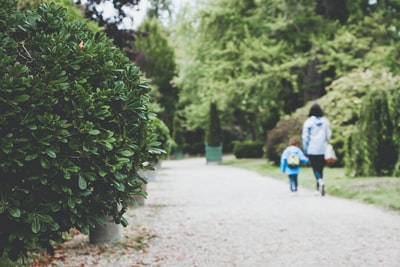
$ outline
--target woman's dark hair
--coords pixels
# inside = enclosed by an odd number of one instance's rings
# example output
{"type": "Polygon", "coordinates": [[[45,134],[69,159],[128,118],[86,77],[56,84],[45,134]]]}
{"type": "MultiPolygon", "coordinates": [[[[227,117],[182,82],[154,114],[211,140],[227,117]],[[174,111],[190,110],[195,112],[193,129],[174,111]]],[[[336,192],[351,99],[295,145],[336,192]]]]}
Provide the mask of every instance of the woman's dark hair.
{"type": "Polygon", "coordinates": [[[315,103],[315,105],[314,103],[310,109],[309,116],[323,117],[321,116],[325,115],[323,113],[323,111],[319,104],[315,103]]]}

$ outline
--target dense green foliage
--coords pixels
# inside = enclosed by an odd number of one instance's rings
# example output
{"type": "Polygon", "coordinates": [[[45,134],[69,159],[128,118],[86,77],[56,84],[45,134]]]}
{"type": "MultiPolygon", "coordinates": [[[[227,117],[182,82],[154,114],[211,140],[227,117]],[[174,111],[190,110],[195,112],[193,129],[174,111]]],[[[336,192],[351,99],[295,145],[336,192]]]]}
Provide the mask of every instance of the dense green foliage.
{"type": "Polygon", "coordinates": [[[54,5],[41,4],[36,12],[19,12],[12,1],[1,1],[0,13],[0,106],[2,113],[0,121],[0,219],[2,226],[0,234],[0,254],[6,251],[13,260],[31,247],[42,246],[52,251],[51,242],[62,242],[62,233],[74,227],[87,234],[90,227],[101,222],[105,214],[111,215],[117,223],[127,224],[123,216],[135,194],[140,194],[143,181],[136,173],[142,167],[142,163],[150,158],[152,154],[161,152],[157,147],[149,122],[149,88],[142,80],[139,68],[133,66],[127,57],[102,34],[90,32],[83,23],[70,18],[65,10],[54,5]]]}
{"type": "Polygon", "coordinates": [[[209,117],[206,134],[206,144],[211,147],[216,147],[221,145],[222,143],[222,137],[221,124],[219,116],[218,108],[216,103],[212,102],[210,105],[209,113],[209,117]]]}
{"type": "MultiPolygon", "coordinates": [[[[359,104],[373,83],[388,90],[394,88],[390,82],[396,81],[399,68],[396,62],[399,52],[399,21],[394,18],[400,13],[397,1],[316,1],[302,0],[298,1],[282,0],[257,1],[247,0],[218,0],[199,5],[196,12],[191,14],[187,9],[177,18],[183,23],[179,23],[175,33],[178,60],[179,76],[176,81],[181,90],[180,99],[189,129],[204,128],[208,100],[216,101],[221,110],[221,117],[224,122],[224,129],[233,133],[238,130],[241,135],[231,134],[244,139],[263,140],[266,133],[275,127],[278,120],[284,121],[293,113],[294,129],[305,120],[308,108],[296,110],[318,99],[333,125],[334,141],[340,155],[338,164],[343,164],[344,142],[359,117],[359,104]],[[351,83],[359,85],[359,89],[351,83]],[[338,88],[344,86],[349,89],[338,88]]],[[[287,127],[290,131],[287,136],[300,135],[287,127]]],[[[279,143],[270,145],[280,150],[283,146],[279,143]]],[[[287,144],[287,139],[281,142],[287,144]]]]}
{"type": "MultiPolygon", "coordinates": [[[[400,148],[396,146],[393,137],[394,131],[392,115],[389,110],[390,98],[388,91],[378,90],[372,90],[363,98],[359,121],[358,122],[355,131],[349,140],[350,141],[346,165],[348,172],[353,176],[389,176],[393,174],[394,167],[398,159],[398,151],[400,148]]],[[[400,112],[393,110],[398,118],[400,112]]]]}
{"type": "Polygon", "coordinates": [[[71,18],[76,20],[80,20],[86,23],[89,29],[96,32],[101,30],[101,29],[97,23],[85,18],[84,17],[84,13],[81,8],[77,5],[73,4],[76,2],[73,0],[18,0],[18,8],[21,10],[29,9],[30,10],[36,10],[39,5],[43,3],[49,3],[54,2],[57,6],[65,8],[67,10],[68,14],[71,18]]]}
{"type": "Polygon", "coordinates": [[[237,141],[234,145],[233,152],[236,158],[240,159],[243,158],[262,158],[264,153],[263,150],[263,142],[259,142],[247,141],[241,142],[237,141]]]}
{"type": "Polygon", "coordinates": [[[392,92],[391,105],[390,104],[393,123],[393,128],[394,126],[393,135],[393,141],[397,149],[397,159],[398,159],[393,171],[393,175],[397,177],[400,177],[400,90],[397,89],[392,92]]]}

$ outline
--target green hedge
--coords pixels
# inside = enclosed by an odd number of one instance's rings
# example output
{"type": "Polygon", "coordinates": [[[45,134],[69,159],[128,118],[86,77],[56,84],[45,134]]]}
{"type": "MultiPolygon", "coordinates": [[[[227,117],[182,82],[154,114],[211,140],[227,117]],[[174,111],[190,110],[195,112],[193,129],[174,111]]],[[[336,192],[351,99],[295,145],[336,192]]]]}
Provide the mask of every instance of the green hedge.
{"type": "Polygon", "coordinates": [[[261,142],[247,141],[240,142],[236,141],[234,144],[234,148],[233,150],[235,157],[239,159],[242,158],[262,158],[264,153],[263,150],[263,145],[265,145],[261,142]]]}

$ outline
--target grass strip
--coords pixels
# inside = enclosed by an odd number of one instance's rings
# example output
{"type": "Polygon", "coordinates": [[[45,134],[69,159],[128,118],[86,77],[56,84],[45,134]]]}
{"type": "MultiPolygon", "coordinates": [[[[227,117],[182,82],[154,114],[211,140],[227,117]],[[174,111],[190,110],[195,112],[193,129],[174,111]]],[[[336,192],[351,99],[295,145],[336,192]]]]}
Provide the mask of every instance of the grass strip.
{"type": "MultiPolygon", "coordinates": [[[[326,167],[324,170],[324,182],[326,185],[326,190],[327,194],[343,198],[356,200],[381,207],[385,209],[400,213],[400,177],[357,177],[355,178],[346,176],[344,168],[336,168],[326,167]]],[[[288,176],[280,171],[279,167],[263,159],[238,159],[230,157],[222,164],[258,172],[260,175],[288,182],[288,176]]],[[[316,184],[312,170],[310,166],[303,166],[300,171],[299,178],[299,185],[304,188],[315,190],[316,184]]]]}

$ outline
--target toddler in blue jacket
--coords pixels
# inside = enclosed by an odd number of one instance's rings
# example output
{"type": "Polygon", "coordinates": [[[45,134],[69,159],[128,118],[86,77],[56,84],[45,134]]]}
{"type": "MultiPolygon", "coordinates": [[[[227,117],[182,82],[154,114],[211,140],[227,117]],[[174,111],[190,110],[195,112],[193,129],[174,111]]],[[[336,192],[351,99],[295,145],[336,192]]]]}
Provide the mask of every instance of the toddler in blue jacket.
{"type": "Polygon", "coordinates": [[[283,151],[280,162],[280,167],[282,172],[287,174],[289,178],[290,192],[297,192],[298,184],[298,176],[300,169],[300,163],[308,163],[309,159],[305,156],[303,152],[299,147],[299,141],[293,137],[289,139],[288,147],[283,151]]]}

